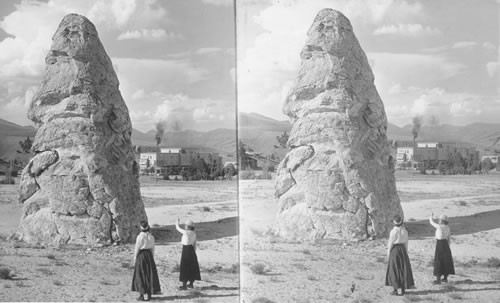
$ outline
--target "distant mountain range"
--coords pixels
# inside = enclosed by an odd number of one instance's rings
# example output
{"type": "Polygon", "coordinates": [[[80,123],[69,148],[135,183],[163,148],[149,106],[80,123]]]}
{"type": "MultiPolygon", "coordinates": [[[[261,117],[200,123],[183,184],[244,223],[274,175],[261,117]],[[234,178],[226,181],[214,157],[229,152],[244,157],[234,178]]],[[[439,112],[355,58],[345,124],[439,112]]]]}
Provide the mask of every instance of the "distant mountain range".
{"type": "MultiPolygon", "coordinates": [[[[445,124],[434,126],[423,126],[420,130],[416,141],[433,141],[466,143],[474,145],[483,153],[490,153],[496,151],[500,153],[500,124],[476,123],[464,126],[457,126],[445,124]]],[[[273,146],[277,144],[276,137],[280,135],[285,131],[289,132],[291,128],[291,124],[287,121],[279,121],[254,113],[240,113],[239,118],[239,137],[243,142],[257,151],[269,154],[276,150],[273,146]]],[[[411,124],[401,127],[388,122],[387,137],[391,140],[400,140],[409,141],[413,140],[412,128],[411,124]]]]}
{"type": "MultiPolygon", "coordinates": [[[[435,141],[458,142],[473,144],[484,153],[500,152],[500,124],[475,123],[464,126],[456,126],[443,124],[436,126],[422,126],[416,141],[435,141]]],[[[291,130],[291,124],[287,121],[280,121],[255,113],[240,113],[238,119],[239,126],[238,133],[238,138],[244,143],[255,151],[266,154],[277,153],[277,149],[274,147],[277,143],[276,137],[291,130]]],[[[200,131],[186,130],[171,132],[165,132],[160,146],[177,147],[193,147],[220,153],[228,161],[234,161],[236,150],[236,131],[232,129],[225,129],[221,128],[204,132],[200,131]]],[[[22,126],[0,119],[0,159],[12,159],[16,156],[16,152],[19,148],[19,141],[25,140],[27,136],[33,137],[35,133],[34,126],[22,126]]],[[[389,122],[387,134],[389,139],[396,140],[413,140],[412,129],[411,125],[399,127],[389,122]]],[[[132,137],[132,144],[139,146],[156,146],[155,136],[156,132],[152,130],[145,133],[133,128],[132,137]]]]}

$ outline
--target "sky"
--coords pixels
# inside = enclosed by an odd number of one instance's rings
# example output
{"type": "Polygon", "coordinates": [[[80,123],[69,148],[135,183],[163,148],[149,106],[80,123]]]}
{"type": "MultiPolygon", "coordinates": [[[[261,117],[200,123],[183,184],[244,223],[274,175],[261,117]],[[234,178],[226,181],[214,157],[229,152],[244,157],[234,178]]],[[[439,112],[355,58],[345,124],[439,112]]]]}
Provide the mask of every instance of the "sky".
{"type": "Polygon", "coordinates": [[[33,95],[43,79],[45,67],[44,59],[51,47],[51,39],[63,17],[70,13],[77,13],[85,16],[96,25],[101,42],[112,61],[120,83],[120,91],[129,109],[133,127],[141,131],[151,131],[157,122],[166,121],[166,125],[175,125],[183,129],[208,130],[223,127],[234,128],[236,124],[235,49],[235,14],[232,0],[47,0],[43,1],[1,0],[0,5],[0,118],[22,125],[32,125],[26,114],[33,95]]]}
{"type": "Polygon", "coordinates": [[[367,56],[375,77],[375,85],[384,103],[388,121],[399,126],[411,124],[413,116],[421,117],[423,124],[441,124],[464,125],[480,122],[489,123],[500,123],[500,71],[499,34],[500,0],[445,0],[435,1],[413,0],[259,0],[236,1],[237,37],[237,71],[238,111],[247,113],[254,112],[280,120],[288,119],[282,112],[283,103],[300,67],[299,54],[306,40],[306,33],[318,11],[324,8],[331,8],[341,11],[351,22],[355,34],[367,56]]]}

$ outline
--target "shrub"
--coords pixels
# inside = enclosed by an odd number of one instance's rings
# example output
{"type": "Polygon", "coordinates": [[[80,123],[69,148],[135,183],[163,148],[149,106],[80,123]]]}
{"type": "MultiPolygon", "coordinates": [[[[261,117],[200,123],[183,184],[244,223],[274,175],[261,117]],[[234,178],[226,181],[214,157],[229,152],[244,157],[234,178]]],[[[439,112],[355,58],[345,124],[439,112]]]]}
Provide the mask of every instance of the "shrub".
{"type": "Polygon", "coordinates": [[[265,269],[265,265],[261,263],[257,263],[250,266],[251,271],[255,274],[261,275],[265,274],[266,270],[265,269]]]}
{"type": "Polygon", "coordinates": [[[489,257],[485,264],[485,266],[490,267],[496,268],[500,267],[500,259],[496,257],[491,257],[490,259],[489,257]]]}
{"type": "Polygon", "coordinates": [[[3,267],[1,267],[0,270],[0,279],[12,279],[12,272],[9,268],[3,267]]]}

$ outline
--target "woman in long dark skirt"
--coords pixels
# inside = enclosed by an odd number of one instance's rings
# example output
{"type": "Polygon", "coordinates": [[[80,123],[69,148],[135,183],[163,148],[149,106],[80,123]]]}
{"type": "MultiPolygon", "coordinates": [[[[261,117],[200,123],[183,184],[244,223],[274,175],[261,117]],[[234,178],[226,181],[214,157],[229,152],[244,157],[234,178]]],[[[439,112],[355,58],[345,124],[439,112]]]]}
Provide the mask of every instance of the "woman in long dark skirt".
{"type": "Polygon", "coordinates": [[[442,280],[442,282],[448,282],[448,275],[455,274],[454,264],[451,251],[449,244],[451,233],[450,229],[448,225],[448,220],[447,216],[443,215],[439,216],[439,224],[435,223],[433,218],[433,214],[430,214],[429,220],[431,225],[436,228],[435,236],[436,240],[436,244],[434,260],[434,267],[433,274],[436,278],[436,280],[432,282],[435,284],[440,284],[442,280]],[[440,277],[443,276],[443,279],[440,277]]]}
{"type": "Polygon", "coordinates": [[[390,295],[404,295],[406,290],[414,286],[414,280],[410,262],[407,251],[408,247],[408,232],[404,226],[402,218],[399,216],[395,216],[393,220],[394,228],[391,230],[388,242],[388,249],[387,253],[388,259],[388,264],[385,283],[386,286],[392,286],[394,290],[390,295]],[[401,294],[397,293],[400,288],[401,294]]]}
{"type": "Polygon", "coordinates": [[[195,280],[201,280],[200,270],[198,261],[196,253],[196,234],[194,231],[194,225],[192,221],[188,220],[185,225],[185,229],[182,229],[179,225],[179,217],[176,223],[176,228],[182,235],[181,242],[183,245],[181,258],[180,265],[180,275],[179,280],[184,284],[178,289],[185,290],[188,288],[194,288],[194,284],[193,284],[195,280]],[[189,284],[186,283],[189,281],[189,284]]]}
{"type": "Polygon", "coordinates": [[[134,253],[134,257],[135,267],[132,284],[132,291],[139,292],[140,296],[136,299],[142,301],[147,301],[151,300],[152,294],[159,293],[161,292],[159,280],[156,265],[154,260],[155,240],[154,236],[150,233],[150,228],[147,221],[141,221],[140,225],[141,231],[137,238],[134,253]],[[148,295],[147,299],[144,298],[144,294],[148,295]]]}

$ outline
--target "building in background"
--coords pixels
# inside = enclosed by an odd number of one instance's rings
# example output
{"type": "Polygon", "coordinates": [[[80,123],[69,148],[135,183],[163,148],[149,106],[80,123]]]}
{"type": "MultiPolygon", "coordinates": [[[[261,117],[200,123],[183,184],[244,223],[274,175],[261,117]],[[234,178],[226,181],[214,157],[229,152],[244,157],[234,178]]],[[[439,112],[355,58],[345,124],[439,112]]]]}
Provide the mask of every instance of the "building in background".
{"type": "Polygon", "coordinates": [[[152,170],[157,174],[163,174],[166,170],[173,172],[174,174],[179,173],[183,170],[189,168],[196,160],[201,158],[208,165],[211,170],[220,170],[223,168],[222,161],[222,157],[220,157],[218,153],[212,153],[200,150],[196,148],[170,147],[159,147],[145,146],[140,148],[139,157],[139,163],[141,172],[145,172],[147,170],[152,170]]]}
{"type": "Polygon", "coordinates": [[[456,142],[441,142],[431,141],[427,142],[405,141],[396,141],[396,167],[400,168],[404,168],[404,167],[416,169],[423,168],[435,168],[440,164],[445,164],[452,156],[459,154],[464,158],[469,159],[472,157],[478,157],[479,155],[476,147],[471,144],[456,142]]]}

